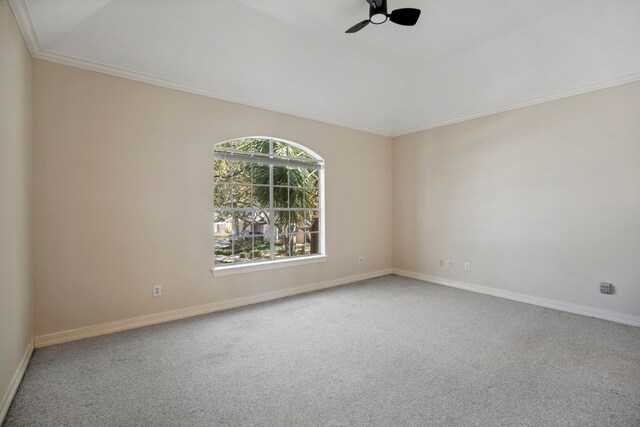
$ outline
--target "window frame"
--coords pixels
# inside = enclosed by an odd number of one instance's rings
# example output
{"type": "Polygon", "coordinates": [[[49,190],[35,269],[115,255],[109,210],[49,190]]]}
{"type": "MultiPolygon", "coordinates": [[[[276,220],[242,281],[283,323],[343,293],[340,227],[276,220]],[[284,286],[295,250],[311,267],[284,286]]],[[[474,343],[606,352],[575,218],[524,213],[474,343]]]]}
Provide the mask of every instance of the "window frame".
{"type": "MultiPolygon", "coordinates": [[[[213,252],[213,264],[211,271],[214,276],[223,276],[232,274],[267,270],[323,262],[327,259],[325,240],[326,230],[325,223],[325,197],[324,193],[325,163],[324,158],[308,148],[295,142],[279,138],[264,136],[252,136],[250,137],[242,137],[220,142],[214,145],[213,156],[214,160],[212,170],[214,175],[213,184],[212,232],[214,239],[213,252]],[[250,140],[252,139],[269,140],[269,154],[261,153],[255,157],[264,157],[268,159],[264,163],[256,162],[256,164],[267,164],[269,168],[269,206],[267,210],[270,218],[274,218],[276,211],[284,209],[275,206],[274,199],[274,186],[273,169],[279,161],[295,160],[295,158],[288,158],[273,154],[273,142],[279,142],[297,149],[312,157],[312,161],[302,160],[314,166],[318,173],[317,189],[318,195],[318,207],[308,209],[318,212],[318,254],[300,255],[282,258],[275,258],[275,246],[276,226],[270,226],[270,259],[237,263],[226,265],[216,264],[215,241],[215,225],[216,211],[233,211],[235,207],[219,207],[215,206],[216,185],[215,180],[215,160],[218,159],[217,154],[223,150],[218,151],[218,147],[223,144],[240,140],[250,140]]],[[[235,152],[240,156],[244,153],[257,153],[255,152],[246,152],[230,149],[224,149],[225,154],[235,152]]],[[[296,208],[287,207],[283,210],[296,210],[296,208]]],[[[246,208],[248,212],[256,208],[246,208]]]]}

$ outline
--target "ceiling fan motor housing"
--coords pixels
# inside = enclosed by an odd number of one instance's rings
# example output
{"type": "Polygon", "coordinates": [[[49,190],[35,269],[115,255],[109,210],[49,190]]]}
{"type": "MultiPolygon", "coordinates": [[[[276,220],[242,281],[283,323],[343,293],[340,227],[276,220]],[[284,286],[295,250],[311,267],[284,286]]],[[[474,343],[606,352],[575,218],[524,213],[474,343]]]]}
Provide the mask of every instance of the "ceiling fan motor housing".
{"type": "Polygon", "coordinates": [[[369,21],[373,24],[379,25],[387,21],[388,17],[387,12],[387,1],[383,0],[380,6],[376,8],[370,5],[369,16],[369,21]]]}

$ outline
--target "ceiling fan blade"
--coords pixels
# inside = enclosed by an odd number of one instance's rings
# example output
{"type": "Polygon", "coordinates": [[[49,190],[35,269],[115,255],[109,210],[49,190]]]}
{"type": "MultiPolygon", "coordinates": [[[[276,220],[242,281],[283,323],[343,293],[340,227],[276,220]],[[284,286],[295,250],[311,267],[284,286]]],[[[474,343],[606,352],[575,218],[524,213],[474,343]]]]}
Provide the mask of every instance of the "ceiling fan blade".
{"type": "Polygon", "coordinates": [[[390,21],[400,25],[409,26],[415,25],[419,18],[421,12],[419,9],[409,8],[395,9],[389,16],[390,21]]]}
{"type": "Polygon", "coordinates": [[[347,33],[354,33],[359,31],[368,25],[370,21],[369,20],[365,20],[353,26],[344,32],[347,33]]]}

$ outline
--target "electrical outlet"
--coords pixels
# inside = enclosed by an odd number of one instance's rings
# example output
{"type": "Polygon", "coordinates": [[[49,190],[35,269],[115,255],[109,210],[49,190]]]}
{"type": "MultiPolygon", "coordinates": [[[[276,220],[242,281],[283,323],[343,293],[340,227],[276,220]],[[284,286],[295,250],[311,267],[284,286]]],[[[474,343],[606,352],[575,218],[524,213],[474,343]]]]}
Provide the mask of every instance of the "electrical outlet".
{"type": "Polygon", "coordinates": [[[452,268],[452,261],[450,260],[446,260],[446,267],[448,268],[452,268]]]}
{"type": "Polygon", "coordinates": [[[442,260],[439,260],[439,263],[440,267],[444,267],[444,260],[440,259],[442,260]]]}
{"type": "Polygon", "coordinates": [[[152,289],[153,291],[153,296],[156,297],[161,296],[161,285],[157,284],[159,285],[153,285],[152,289]]]}
{"type": "Polygon", "coordinates": [[[467,262],[464,265],[464,270],[466,271],[470,271],[470,264],[471,263],[467,262]]]}
{"type": "Polygon", "coordinates": [[[360,256],[358,260],[358,261],[360,264],[364,263],[364,257],[362,256],[360,256]]]}
{"type": "Polygon", "coordinates": [[[603,294],[613,294],[614,289],[612,283],[602,282],[600,284],[600,292],[603,294]]]}

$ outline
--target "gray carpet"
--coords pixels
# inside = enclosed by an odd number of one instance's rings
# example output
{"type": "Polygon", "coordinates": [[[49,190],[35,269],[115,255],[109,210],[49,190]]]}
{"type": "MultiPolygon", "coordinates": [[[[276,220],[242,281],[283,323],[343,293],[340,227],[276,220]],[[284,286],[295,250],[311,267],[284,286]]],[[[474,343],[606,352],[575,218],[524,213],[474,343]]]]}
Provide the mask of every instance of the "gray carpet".
{"type": "Polygon", "coordinates": [[[183,426],[216,425],[377,425],[586,426],[597,425],[640,426],[640,328],[636,328],[393,276],[388,276],[351,285],[232,310],[36,350],[6,420],[6,426],[183,426]]]}

